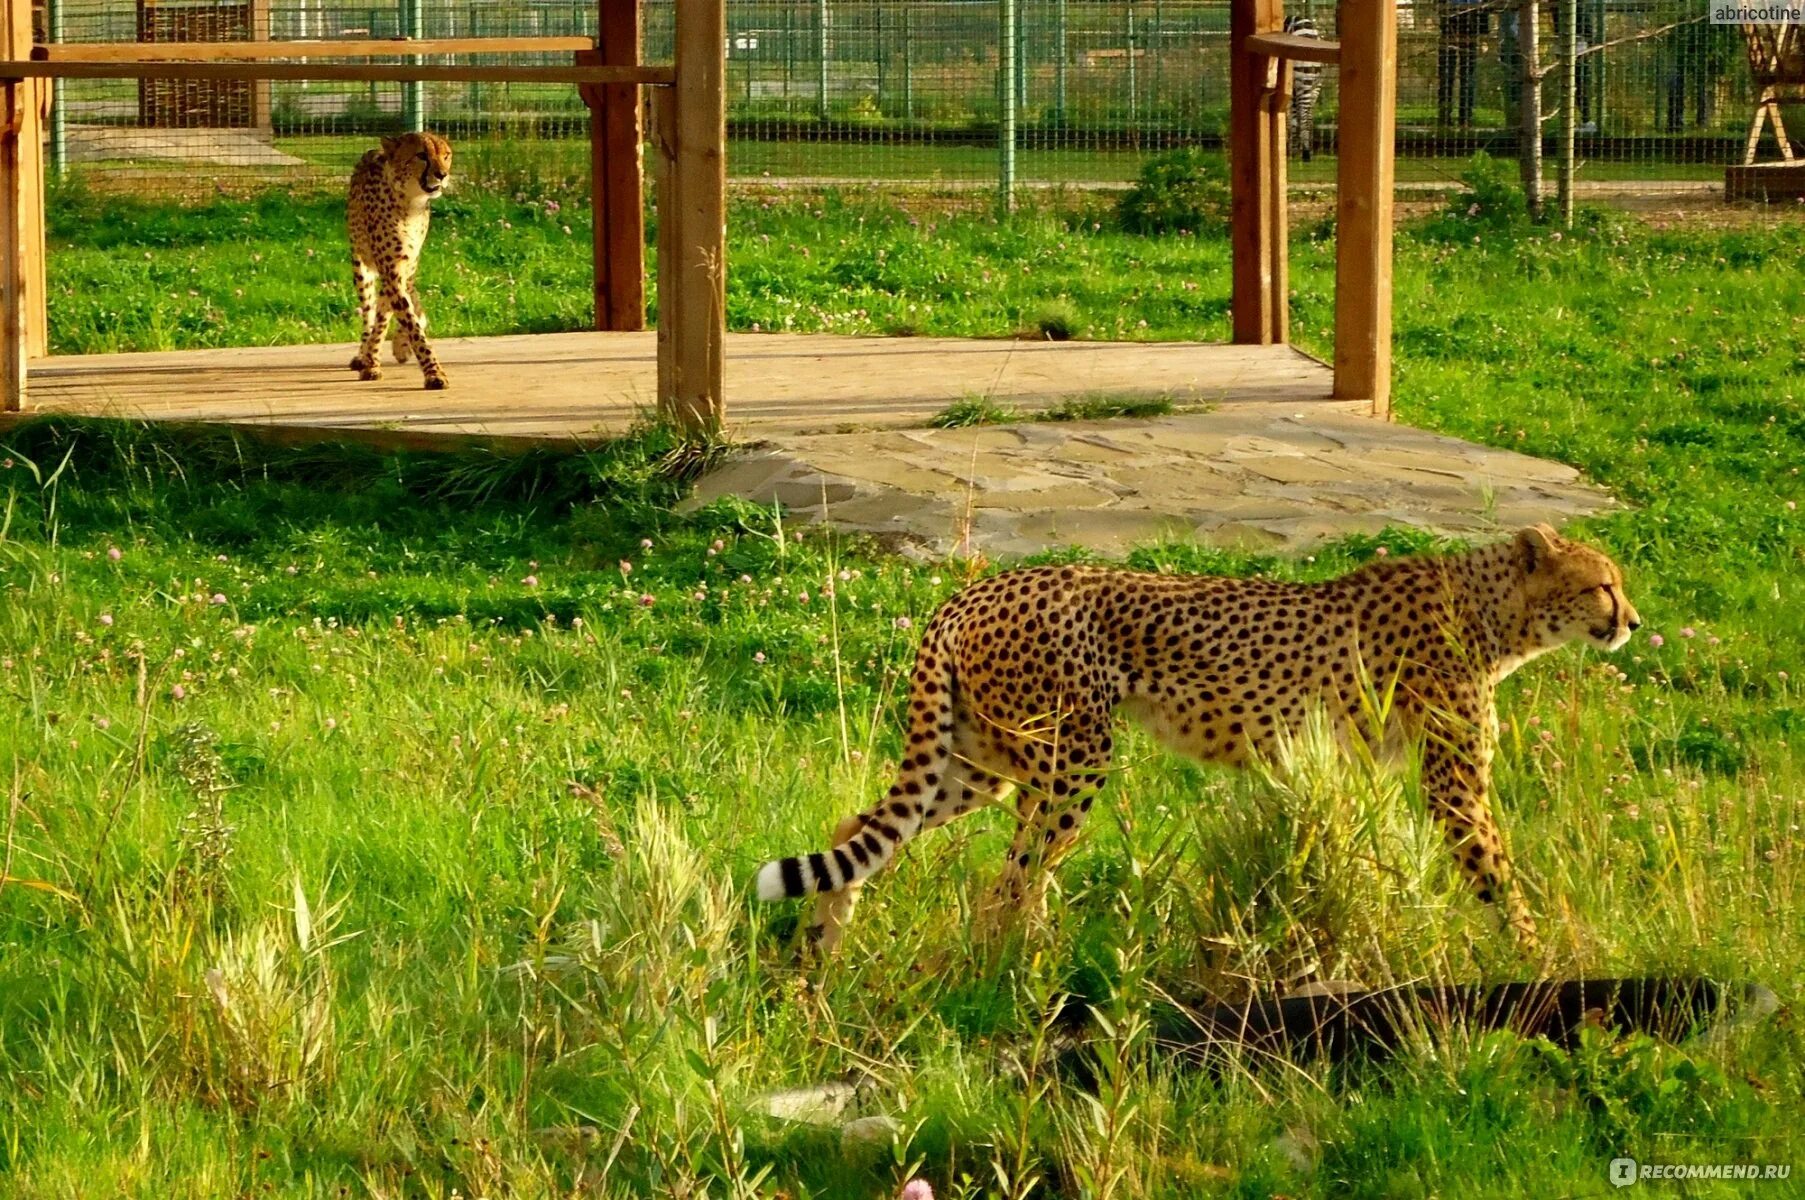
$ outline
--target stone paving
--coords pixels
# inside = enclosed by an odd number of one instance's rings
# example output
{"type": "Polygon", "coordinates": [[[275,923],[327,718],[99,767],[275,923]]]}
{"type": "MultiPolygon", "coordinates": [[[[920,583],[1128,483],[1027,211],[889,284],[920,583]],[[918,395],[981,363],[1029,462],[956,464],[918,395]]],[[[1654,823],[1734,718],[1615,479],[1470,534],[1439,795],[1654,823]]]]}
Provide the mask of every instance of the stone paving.
{"type": "Polygon", "coordinates": [[[1255,404],[1153,419],[1094,422],[1034,422],[955,429],[917,429],[779,436],[743,451],[699,482],[691,506],[729,495],[784,505],[793,517],[868,533],[903,551],[928,556],[981,554],[1006,559],[1070,544],[1113,555],[1157,539],[1191,539],[1251,549],[1292,549],[1350,533],[1404,525],[1478,538],[1543,520],[1557,525],[1616,506],[1612,498],[1568,466],[1360,416],[1296,406],[1255,404]]]}

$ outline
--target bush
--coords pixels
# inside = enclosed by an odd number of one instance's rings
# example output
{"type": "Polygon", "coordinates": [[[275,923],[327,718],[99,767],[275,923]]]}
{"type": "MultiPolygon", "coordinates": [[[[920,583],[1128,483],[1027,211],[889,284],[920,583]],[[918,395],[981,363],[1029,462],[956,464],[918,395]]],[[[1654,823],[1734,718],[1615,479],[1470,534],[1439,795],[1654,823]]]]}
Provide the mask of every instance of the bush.
{"type": "Polygon", "coordinates": [[[1184,148],[1155,156],[1143,164],[1138,182],[1117,202],[1117,220],[1126,232],[1150,235],[1178,231],[1200,232],[1221,230],[1226,224],[1229,203],[1228,188],[1221,176],[1221,165],[1195,148],[1184,148]]]}
{"type": "Polygon", "coordinates": [[[1528,229],[1530,224],[1525,197],[1513,174],[1512,164],[1492,158],[1483,152],[1478,152],[1460,176],[1461,189],[1450,195],[1444,209],[1426,222],[1424,231],[1432,240],[1469,241],[1483,233],[1517,233],[1528,229]]]}

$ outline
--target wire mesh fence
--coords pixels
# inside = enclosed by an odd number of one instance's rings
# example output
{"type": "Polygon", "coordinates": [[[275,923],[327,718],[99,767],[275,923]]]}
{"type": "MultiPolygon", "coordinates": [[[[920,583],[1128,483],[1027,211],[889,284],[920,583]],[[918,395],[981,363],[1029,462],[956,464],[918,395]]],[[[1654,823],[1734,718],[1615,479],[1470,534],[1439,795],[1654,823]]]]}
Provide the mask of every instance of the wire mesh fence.
{"type": "MultiPolygon", "coordinates": [[[[1103,188],[1131,180],[1147,155],[1178,144],[1221,148],[1228,110],[1228,0],[731,0],[728,7],[729,169],[734,180],[944,189],[988,198],[1006,189],[1103,188]]],[[[586,169],[587,114],[573,86],[523,84],[191,83],[79,80],[58,86],[51,152],[58,171],[106,188],[156,193],[336,183],[376,135],[423,123],[458,142],[466,172],[483,162],[542,180],[576,182],[586,169]]],[[[1578,180],[1608,187],[1697,187],[1743,159],[1750,122],[1764,90],[1738,27],[1709,23],[1706,0],[1545,0],[1539,6],[1543,102],[1551,150],[1562,114],[1558,55],[1566,20],[1573,20],[1578,180]]],[[[571,35],[594,33],[595,0],[48,0],[38,11],[41,38],[74,42],[571,35]]],[[[1404,188],[1447,182],[1474,151],[1515,154],[1524,86],[1519,0],[1402,0],[1399,6],[1398,179],[1404,188]]],[[[1333,179],[1336,121],[1335,72],[1303,77],[1313,96],[1295,140],[1318,151],[1292,171],[1303,185],[1333,179]]],[[[672,0],[646,0],[644,38],[647,61],[668,61],[672,36],[672,0]]],[[[1323,37],[1335,36],[1334,5],[1305,0],[1290,7],[1323,37]]],[[[1781,92],[1782,110],[1805,95],[1781,92]]]]}

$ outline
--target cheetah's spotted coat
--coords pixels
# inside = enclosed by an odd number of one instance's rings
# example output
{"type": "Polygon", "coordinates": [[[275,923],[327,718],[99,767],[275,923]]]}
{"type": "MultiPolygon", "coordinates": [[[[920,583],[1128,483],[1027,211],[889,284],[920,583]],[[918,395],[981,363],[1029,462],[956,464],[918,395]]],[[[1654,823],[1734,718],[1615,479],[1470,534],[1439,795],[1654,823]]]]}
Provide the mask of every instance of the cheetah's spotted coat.
{"type": "Polygon", "coordinates": [[[984,804],[1016,792],[1019,827],[991,903],[1002,911],[1037,896],[1046,866],[1070,846],[1105,781],[1114,748],[1114,714],[1131,715],[1171,748],[1199,759],[1239,766],[1271,754],[1317,710],[1327,711],[1347,738],[1391,750],[1405,738],[1422,743],[1422,788],[1462,871],[1483,901],[1501,902],[1507,923],[1526,948],[1535,946],[1535,926],[1516,887],[1486,799],[1496,725],[1495,684],[1528,660],[1576,639],[1616,650],[1640,623],[1612,560],[1541,525],[1521,530],[1513,539],[1461,554],[1377,563],[1321,584],[1159,575],[1084,566],[1049,566],[1006,572],[971,586],[944,603],[925,631],[911,679],[908,739],[897,780],[882,804],[839,823],[832,850],[768,863],[757,874],[763,900],[821,892],[811,933],[825,950],[836,944],[862,881],[888,864],[904,841],[984,804]],[[1382,728],[1368,697],[1396,688],[1382,728]]]}
{"type": "Polygon", "coordinates": [[[413,283],[430,222],[430,201],[442,191],[449,178],[452,150],[446,139],[424,132],[383,138],[380,148],[367,152],[354,169],[348,190],[347,221],[363,331],[360,349],[349,365],[366,381],[381,378],[380,349],[392,313],[395,323],[392,347],[397,362],[405,363],[411,355],[418,359],[427,389],[444,389],[450,382],[426,339],[426,319],[413,283]]]}

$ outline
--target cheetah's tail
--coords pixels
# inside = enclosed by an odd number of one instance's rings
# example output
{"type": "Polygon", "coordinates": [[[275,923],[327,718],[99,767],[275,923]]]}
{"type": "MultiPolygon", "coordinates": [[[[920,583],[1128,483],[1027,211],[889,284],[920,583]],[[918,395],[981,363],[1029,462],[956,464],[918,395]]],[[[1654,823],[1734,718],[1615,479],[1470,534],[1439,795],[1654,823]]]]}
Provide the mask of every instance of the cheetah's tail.
{"type": "Polygon", "coordinates": [[[781,859],[764,864],[756,875],[756,892],[762,902],[797,897],[813,892],[836,892],[860,882],[888,865],[900,847],[923,829],[924,811],[933,805],[951,765],[954,679],[950,632],[937,622],[928,629],[911,677],[908,751],[900,767],[897,780],[882,803],[854,818],[859,830],[828,851],[781,859]]]}

